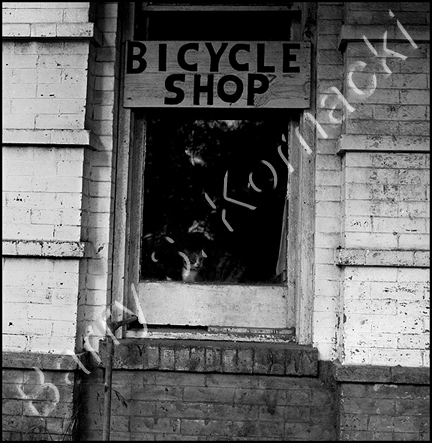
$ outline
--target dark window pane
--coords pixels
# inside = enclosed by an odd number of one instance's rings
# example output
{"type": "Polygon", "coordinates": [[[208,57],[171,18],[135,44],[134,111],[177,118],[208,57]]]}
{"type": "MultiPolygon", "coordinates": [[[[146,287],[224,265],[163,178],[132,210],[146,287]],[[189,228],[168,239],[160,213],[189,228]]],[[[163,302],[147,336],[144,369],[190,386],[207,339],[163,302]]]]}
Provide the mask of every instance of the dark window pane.
{"type": "Polygon", "coordinates": [[[247,40],[254,41],[289,40],[292,21],[299,18],[299,11],[228,11],[224,12],[216,11],[199,12],[195,11],[169,12],[146,12],[139,9],[137,13],[137,20],[135,40],[162,40],[166,41],[179,40],[212,40],[243,41],[247,40]],[[147,23],[148,29],[144,28],[147,23]]]}
{"type": "MultiPolygon", "coordinates": [[[[147,138],[145,168],[145,184],[142,265],[142,278],[152,280],[176,280],[203,282],[246,283],[277,283],[276,267],[281,241],[282,220],[287,189],[287,169],[277,150],[287,129],[288,117],[269,113],[265,116],[248,115],[255,118],[230,119],[210,118],[201,111],[200,115],[187,113],[152,113],[147,119],[147,138]],[[226,186],[227,197],[240,203],[224,200],[224,182],[226,186]],[[225,209],[226,223],[222,218],[225,209]]],[[[287,155],[285,144],[282,151],[287,155]]]]}

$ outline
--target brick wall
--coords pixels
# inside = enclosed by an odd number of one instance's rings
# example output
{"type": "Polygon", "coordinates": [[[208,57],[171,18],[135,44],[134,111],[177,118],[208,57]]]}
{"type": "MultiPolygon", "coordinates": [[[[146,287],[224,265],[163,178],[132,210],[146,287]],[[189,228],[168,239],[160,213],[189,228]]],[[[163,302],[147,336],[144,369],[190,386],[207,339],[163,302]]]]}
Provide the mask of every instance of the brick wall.
{"type": "MultiPolygon", "coordinates": [[[[236,440],[280,441],[285,440],[333,440],[335,436],[335,413],[333,392],[319,379],[292,377],[216,374],[196,374],[150,371],[115,371],[113,375],[112,440],[213,440],[217,441],[236,440]],[[122,397],[117,397],[116,390],[122,397]]],[[[102,428],[101,419],[103,388],[101,375],[94,372],[85,387],[85,407],[82,425],[83,438],[90,441],[99,440],[102,428]]]]}
{"type": "Polygon", "coordinates": [[[82,187],[83,163],[84,149],[74,148],[32,147],[34,146],[18,147],[3,147],[3,237],[7,239],[36,240],[67,240],[80,241],[82,187]]]}
{"type": "Polygon", "coordinates": [[[3,440],[72,439],[76,378],[76,363],[64,365],[64,353],[74,352],[76,343],[79,259],[87,253],[85,239],[81,236],[84,150],[89,146],[89,134],[86,125],[87,74],[91,40],[99,38],[94,24],[89,22],[92,13],[89,2],[69,3],[3,2],[2,6],[3,20],[2,64],[3,70],[3,219],[3,295],[4,299],[3,336],[3,440]]]}
{"type": "Polygon", "coordinates": [[[88,100],[86,120],[86,126],[92,133],[92,150],[86,150],[84,162],[83,222],[81,226],[81,237],[91,243],[93,252],[92,256],[80,261],[80,279],[79,283],[80,293],[78,312],[78,332],[77,345],[79,350],[83,349],[84,337],[88,336],[88,344],[97,350],[99,340],[105,335],[94,326],[93,322],[101,317],[105,311],[111,289],[112,273],[114,191],[117,124],[117,86],[119,71],[119,49],[116,45],[118,34],[118,5],[114,2],[106,2],[95,5],[95,23],[101,34],[101,45],[91,47],[89,62],[88,100]]]}
{"type": "MultiPolygon", "coordinates": [[[[45,249],[58,246],[51,242],[87,242],[86,259],[81,259],[79,268],[75,265],[76,276],[75,301],[79,299],[78,321],[74,319],[73,327],[78,329],[77,350],[82,349],[83,337],[88,331],[88,324],[100,316],[105,306],[111,279],[112,229],[110,225],[112,217],[115,114],[114,105],[117,89],[114,84],[116,56],[119,50],[116,46],[117,3],[103,3],[94,8],[88,3],[7,3],[3,4],[3,35],[8,38],[3,44],[4,125],[9,143],[5,149],[3,206],[5,215],[3,226],[3,237],[11,241],[24,240],[34,243],[21,252],[14,249],[11,260],[22,261],[19,256],[33,247],[32,256],[38,256],[38,241],[49,241],[45,249]],[[80,145],[91,145],[92,149],[83,149],[80,145]],[[88,21],[98,16],[96,24],[88,21]],[[90,45],[88,37],[95,39],[90,45]]],[[[33,263],[30,259],[28,268],[23,268],[21,281],[30,281],[33,273],[26,277],[23,269],[32,269],[33,263]]],[[[44,287],[42,282],[37,289],[48,293],[56,287],[44,287]]],[[[14,336],[15,343],[23,343],[29,338],[14,336]]],[[[46,339],[46,346],[52,350],[51,339],[50,334],[46,339]]],[[[16,346],[15,350],[32,349],[27,346],[16,346]]],[[[54,352],[64,352],[64,347],[55,347],[54,352]]],[[[98,338],[90,338],[96,349],[98,338]]],[[[56,279],[63,279],[60,273],[56,279]]],[[[32,283],[29,290],[35,290],[32,283]]]]}
{"type": "Polygon", "coordinates": [[[78,260],[5,258],[3,268],[3,351],[20,351],[50,353],[56,353],[75,349],[76,329],[78,266],[78,260]]]}
{"type": "MultiPolygon", "coordinates": [[[[334,87],[343,90],[343,58],[338,46],[338,40],[344,16],[344,2],[318,2],[317,39],[317,111],[316,118],[326,133],[328,138],[324,138],[316,131],[316,175],[315,190],[316,212],[315,251],[315,289],[313,321],[313,342],[318,349],[323,360],[332,360],[337,358],[338,335],[337,328],[338,324],[339,289],[340,270],[334,266],[334,251],[340,244],[341,190],[341,159],[337,154],[337,141],[342,132],[342,124],[333,124],[329,117],[333,103],[330,98],[322,105],[320,101],[329,88],[334,87]]],[[[341,111],[337,109],[334,114],[336,118],[341,119],[341,111]]]]}
{"type": "Polygon", "coordinates": [[[430,203],[429,194],[430,183],[429,172],[429,154],[413,153],[366,153],[352,152],[344,157],[344,198],[345,213],[343,217],[344,241],[344,246],[348,248],[408,249],[429,250],[429,222],[430,214],[429,207],[430,203]]]}
{"type": "Polygon", "coordinates": [[[430,406],[430,398],[429,387],[420,385],[372,384],[365,384],[343,383],[341,387],[340,426],[340,440],[372,440],[389,441],[393,440],[408,441],[430,441],[430,420],[429,416],[430,406]]]}
{"type": "MultiPolygon", "coordinates": [[[[116,170],[120,24],[117,3],[5,3],[3,7],[3,97],[5,174],[3,267],[5,274],[4,349],[14,352],[15,362],[5,366],[4,430],[6,439],[71,438],[70,425],[74,420],[73,391],[75,370],[53,364],[45,367],[36,355],[82,349],[85,335],[96,351],[102,334],[90,325],[103,314],[111,289],[112,270],[114,187],[116,170]],[[36,357],[31,361],[18,359],[19,350],[36,357]],[[45,379],[30,367],[42,368],[45,379]]],[[[317,26],[317,118],[328,138],[316,132],[316,175],[315,290],[313,314],[313,342],[322,360],[340,359],[345,364],[418,367],[429,365],[427,318],[429,237],[428,214],[429,194],[427,145],[429,140],[429,47],[425,32],[429,19],[427,3],[391,3],[396,18],[389,17],[387,3],[319,2],[317,26]],[[393,74],[387,76],[362,39],[363,33],[378,48],[387,29],[390,48],[408,57],[385,59],[393,74]],[[377,88],[368,98],[358,97],[348,81],[348,67],[361,60],[367,67],[351,77],[358,89],[370,86],[371,73],[377,72],[377,88]],[[328,90],[336,86],[356,110],[350,113],[340,102],[332,116],[345,121],[336,123],[329,118],[335,96],[328,90]],[[419,45],[415,50],[400,31],[395,20],[399,19],[419,45]],[[325,92],[330,97],[320,104],[325,92]]],[[[341,398],[340,439],[427,439],[428,422],[424,417],[427,398],[423,388],[403,379],[376,382],[372,377],[353,383],[344,379],[339,395],[321,378],[250,374],[252,369],[234,374],[179,372],[174,350],[155,370],[115,369],[113,401],[113,439],[260,440],[330,440],[336,438],[336,408],[341,398]]],[[[101,440],[102,373],[95,368],[86,380],[81,429],[83,439],[101,440]]]]}
{"type": "Polygon", "coordinates": [[[348,267],[344,273],[344,358],[344,363],[349,364],[388,365],[398,365],[418,367],[428,366],[430,357],[429,314],[429,270],[425,269],[405,268],[366,268],[348,267]]]}
{"type": "Polygon", "coordinates": [[[3,394],[2,405],[2,437],[4,441],[55,440],[62,440],[71,441],[76,425],[74,417],[73,393],[74,393],[75,376],[73,372],[44,371],[38,372],[34,370],[16,369],[2,369],[2,390],[3,394]]]}
{"type": "Polygon", "coordinates": [[[18,441],[51,440],[74,441],[76,436],[78,404],[77,400],[80,389],[80,375],[77,371],[77,363],[69,356],[61,356],[45,353],[14,352],[3,354],[2,363],[2,441],[18,441]]]}
{"type": "Polygon", "coordinates": [[[423,32],[429,20],[428,7],[425,3],[418,7],[423,13],[415,12],[415,6],[402,3],[377,3],[367,7],[361,3],[347,3],[341,35],[341,49],[344,53],[345,73],[345,94],[353,109],[344,108],[344,133],[338,143],[339,153],[343,158],[341,243],[342,289],[339,314],[341,318],[340,355],[341,361],[346,364],[429,366],[429,342],[426,321],[429,315],[429,281],[428,272],[430,248],[429,239],[430,201],[429,150],[429,49],[428,34],[423,32]],[[382,49],[384,32],[387,32],[387,47],[401,55],[383,58],[376,57],[365,42],[358,42],[366,36],[379,55],[383,55],[382,49]],[[396,20],[399,20],[416,42],[414,47],[403,34],[396,20]]]}

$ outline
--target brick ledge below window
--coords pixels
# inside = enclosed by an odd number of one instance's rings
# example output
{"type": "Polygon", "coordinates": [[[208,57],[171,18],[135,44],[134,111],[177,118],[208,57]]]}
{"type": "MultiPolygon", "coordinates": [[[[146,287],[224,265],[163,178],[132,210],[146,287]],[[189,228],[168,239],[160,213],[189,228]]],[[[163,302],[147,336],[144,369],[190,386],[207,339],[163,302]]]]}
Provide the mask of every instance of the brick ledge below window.
{"type": "Polygon", "coordinates": [[[77,359],[85,366],[89,366],[89,352],[83,352],[75,355],[75,359],[72,355],[43,353],[37,352],[25,352],[3,351],[2,354],[2,369],[32,369],[36,368],[41,370],[60,371],[76,371],[81,370],[76,359],[77,359]]]}
{"type": "MultiPolygon", "coordinates": [[[[190,340],[174,340],[152,339],[125,339],[119,340],[119,344],[114,346],[113,369],[119,369],[134,370],[138,369],[147,370],[239,374],[258,374],[317,377],[318,373],[318,350],[310,346],[305,346],[283,343],[234,342],[190,340]]],[[[101,341],[99,350],[102,362],[106,362],[106,341],[101,341]]]]}
{"type": "Polygon", "coordinates": [[[407,367],[399,366],[347,365],[343,365],[337,361],[333,363],[333,377],[336,382],[341,383],[374,383],[397,384],[430,385],[430,368],[424,367],[407,367]]]}
{"type": "Polygon", "coordinates": [[[93,254],[93,247],[91,242],[70,241],[48,240],[11,240],[2,240],[2,256],[17,257],[55,258],[76,258],[91,257],[93,254]]]}

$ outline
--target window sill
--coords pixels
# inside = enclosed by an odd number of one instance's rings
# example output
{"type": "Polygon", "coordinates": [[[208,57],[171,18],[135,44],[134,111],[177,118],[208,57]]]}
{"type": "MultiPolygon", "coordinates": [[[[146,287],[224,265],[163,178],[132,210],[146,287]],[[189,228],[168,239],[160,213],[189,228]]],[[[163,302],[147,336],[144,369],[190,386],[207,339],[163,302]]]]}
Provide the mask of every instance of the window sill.
{"type": "MultiPolygon", "coordinates": [[[[175,340],[146,338],[144,339],[122,339],[114,348],[113,369],[174,371],[187,372],[242,374],[259,374],[293,376],[306,376],[315,377],[318,373],[318,350],[310,346],[305,346],[283,343],[236,342],[195,340],[175,340]]],[[[102,362],[106,362],[106,341],[100,341],[100,351],[102,362]]]]}
{"type": "MultiPolygon", "coordinates": [[[[292,344],[295,342],[295,328],[284,329],[252,328],[224,327],[190,328],[186,327],[168,327],[151,328],[149,325],[146,337],[150,339],[187,340],[192,340],[232,342],[258,342],[292,344]]],[[[143,329],[131,329],[126,331],[124,338],[142,338],[143,329]]]]}

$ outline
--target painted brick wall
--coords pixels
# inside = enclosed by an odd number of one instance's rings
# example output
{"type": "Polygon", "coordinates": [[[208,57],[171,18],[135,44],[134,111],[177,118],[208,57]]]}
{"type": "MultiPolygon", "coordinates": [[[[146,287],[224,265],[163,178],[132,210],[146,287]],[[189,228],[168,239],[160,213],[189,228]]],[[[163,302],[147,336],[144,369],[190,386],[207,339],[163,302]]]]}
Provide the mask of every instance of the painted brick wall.
{"type": "Polygon", "coordinates": [[[354,260],[342,272],[341,318],[340,359],[345,364],[429,366],[429,344],[427,320],[429,315],[429,270],[420,267],[415,259],[419,250],[429,252],[430,195],[429,156],[425,149],[429,142],[429,45],[421,31],[429,23],[428,4],[417,6],[403,3],[375,3],[367,6],[363,3],[346,3],[344,20],[346,41],[344,51],[346,98],[353,108],[344,107],[344,137],[339,144],[343,150],[341,247],[364,251],[372,256],[385,255],[387,250],[396,252],[373,264],[379,268],[364,267],[368,263],[354,260]],[[374,48],[382,55],[383,34],[387,31],[388,48],[402,55],[384,58],[375,57],[365,42],[360,43],[348,33],[353,32],[362,40],[362,34],[370,39],[374,48]],[[401,32],[396,20],[400,21],[406,29],[421,40],[414,47],[401,32]],[[413,254],[414,260],[403,260],[403,253],[413,254]],[[361,68],[350,74],[356,63],[362,63],[361,68]],[[356,32],[348,27],[357,26],[356,32]],[[391,18],[390,9],[396,16],[391,18]]]}
{"type": "Polygon", "coordinates": [[[5,107],[11,111],[7,117],[10,127],[29,128],[83,128],[84,119],[88,97],[89,81],[88,74],[89,50],[88,37],[98,37],[93,25],[95,6],[89,2],[2,2],[3,20],[3,36],[8,37],[50,38],[48,43],[40,41],[12,41],[3,43],[3,51],[6,56],[4,62],[4,74],[9,85],[5,98],[9,98],[5,103],[5,107]],[[25,121],[20,123],[20,114],[26,114],[25,121]]]}
{"type": "Polygon", "coordinates": [[[3,238],[8,239],[43,240],[61,240],[80,241],[80,236],[83,164],[84,153],[82,148],[67,148],[37,147],[27,146],[25,147],[3,147],[3,238]]]}
{"type": "Polygon", "coordinates": [[[80,293],[78,313],[78,332],[77,345],[79,350],[83,349],[84,337],[88,337],[87,351],[92,347],[97,351],[99,340],[105,335],[94,326],[94,321],[100,318],[106,310],[107,297],[111,290],[112,266],[114,193],[117,123],[115,116],[117,112],[117,92],[119,49],[116,45],[118,34],[118,5],[114,2],[101,2],[96,5],[95,23],[102,36],[100,46],[90,47],[89,68],[89,83],[86,127],[92,131],[92,149],[85,152],[84,164],[83,221],[81,229],[82,238],[93,244],[93,256],[80,261],[80,279],[79,283],[80,293]]]}
{"type": "Polygon", "coordinates": [[[429,250],[430,198],[430,177],[429,154],[413,153],[370,153],[348,152],[344,158],[344,165],[343,190],[344,214],[342,219],[344,235],[344,246],[348,248],[368,248],[429,250]]]}
{"type": "MultiPolygon", "coordinates": [[[[81,217],[81,227],[64,233],[63,240],[89,240],[93,245],[93,256],[79,260],[62,260],[7,258],[2,264],[8,275],[6,301],[11,317],[4,322],[7,349],[58,353],[74,345],[74,328],[78,326],[78,351],[93,321],[102,315],[111,286],[111,256],[113,241],[113,206],[116,148],[117,81],[119,76],[117,3],[97,3],[95,26],[101,31],[100,46],[60,41],[54,43],[5,41],[6,95],[3,105],[8,129],[90,129],[92,149],[7,147],[8,163],[4,201],[11,238],[38,239],[45,225],[47,237],[42,240],[56,239],[68,217],[81,217]],[[80,186],[69,192],[60,185],[71,177],[80,179],[80,186]],[[20,218],[30,222],[25,231],[18,231],[20,218]],[[32,189],[17,189],[30,183],[32,189]],[[78,295],[79,306],[71,305],[78,295]]],[[[332,115],[349,117],[343,125],[330,122],[331,99],[319,107],[320,97],[332,86],[350,96],[346,84],[347,67],[354,61],[371,59],[363,44],[349,43],[344,52],[337,47],[342,24],[377,24],[377,11],[388,19],[388,4],[372,4],[333,2],[318,2],[317,118],[329,137],[316,136],[316,260],[313,340],[324,360],[339,358],[346,364],[426,365],[428,360],[425,318],[428,281],[425,269],[387,267],[374,270],[364,267],[340,268],[335,266],[334,251],[343,241],[346,229],[349,240],[358,238],[359,231],[349,230],[353,217],[364,217],[359,208],[376,208],[382,236],[396,223],[399,227],[397,248],[428,249],[425,244],[428,193],[423,173],[429,167],[424,154],[395,154],[402,163],[389,169],[388,153],[345,154],[344,167],[337,153],[340,134],[404,135],[409,136],[427,135],[428,103],[428,46],[421,44],[416,52],[407,42],[389,46],[409,57],[408,61],[387,59],[393,76],[378,75],[378,88],[366,102],[352,100],[356,111],[348,115],[342,108],[332,115]],[[374,194],[366,200],[346,198],[351,185],[372,186],[371,180],[387,186],[413,192],[415,199],[398,202],[394,213],[390,194],[384,198],[374,194]],[[412,225],[425,227],[419,234],[402,230],[412,225]],[[402,164],[422,157],[422,167],[402,164]],[[425,196],[417,200],[418,180],[425,196]]],[[[185,440],[222,439],[295,440],[335,438],[335,394],[317,378],[200,374],[141,371],[114,371],[114,387],[128,404],[127,409],[113,393],[113,439],[185,440]]],[[[386,401],[365,384],[350,408],[349,404],[355,396],[344,387],[343,435],[344,439],[387,438],[390,425],[393,438],[425,438],[426,421],[408,410],[426,397],[419,390],[403,410],[404,391],[396,388],[391,411],[386,409],[386,401]]],[[[31,387],[35,371],[11,370],[5,376],[7,387],[5,428],[8,439],[23,439],[38,432],[47,437],[67,432],[73,410],[64,404],[47,418],[35,415],[31,403],[44,410],[38,403],[44,394],[48,414],[51,390],[31,387]]],[[[3,3],[5,31],[26,36],[61,37],[66,30],[76,36],[92,28],[83,26],[92,14],[87,3],[3,3]]],[[[87,380],[82,429],[84,439],[101,440],[102,375],[96,369],[87,380]]],[[[425,25],[429,20],[423,4],[392,3],[392,9],[404,25],[425,25]]],[[[45,383],[70,385],[47,372],[45,383]]],[[[353,78],[359,88],[371,77],[358,73],[353,78]]],[[[94,328],[90,342],[96,350],[101,333],[94,328]]],[[[396,32],[395,19],[381,22],[396,32]]],[[[347,244],[361,247],[370,245],[366,240],[347,244]]],[[[371,225],[365,227],[368,240],[374,233],[371,225]]]]}
{"type": "MultiPolygon", "coordinates": [[[[219,440],[239,440],[278,441],[285,440],[333,440],[335,436],[335,418],[334,395],[320,379],[296,377],[289,377],[213,374],[195,374],[147,371],[114,371],[113,378],[112,440],[219,440]],[[115,395],[116,390],[121,397],[115,395]],[[127,405],[123,404],[122,397],[127,405]]],[[[86,380],[84,387],[85,406],[82,425],[83,439],[90,441],[99,440],[102,428],[101,421],[103,390],[102,375],[94,370],[86,380]]]]}
{"type": "Polygon", "coordinates": [[[43,254],[55,245],[80,242],[84,148],[67,146],[83,144],[85,107],[87,87],[87,73],[89,42],[84,39],[72,41],[74,37],[88,37],[89,3],[6,3],[2,4],[3,22],[3,59],[3,125],[8,145],[3,147],[3,238],[13,243],[22,240],[29,242],[23,257],[18,248],[3,259],[4,281],[3,285],[4,303],[3,334],[6,351],[20,352],[59,353],[75,349],[78,287],[78,261],[47,258],[50,254],[43,254]],[[26,253],[37,258],[25,257],[26,253]]]}
{"type": "MultiPolygon", "coordinates": [[[[347,99],[355,109],[346,123],[346,133],[354,134],[407,135],[417,136],[430,134],[428,118],[430,118],[429,96],[428,91],[430,87],[429,80],[429,45],[420,42],[415,50],[409,43],[393,43],[389,40],[387,47],[408,58],[404,60],[394,57],[385,59],[391,74],[385,71],[383,62],[379,63],[365,43],[349,43],[345,54],[347,67],[359,61],[367,64],[362,72],[355,72],[352,77],[355,86],[361,90],[366,90],[371,81],[371,75],[375,74],[377,86],[374,92],[364,100],[352,91],[352,83],[347,85],[347,99]]],[[[378,48],[383,43],[374,41],[372,45],[378,48]]]]}
{"type": "Polygon", "coordinates": [[[344,347],[343,360],[344,364],[363,364],[395,366],[399,365],[416,367],[429,366],[430,352],[429,320],[430,306],[430,294],[429,270],[412,268],[349,267],[344,270],[343,297],[343,337],[344,347]]]}
{"type": "MultiPolygon", "coordinates": [[[[342,132],[342,124],[332,123],[329,117],[333,101],[327,100],[322,107],[321,100],[330,87],[335,87],[342,91],[343,87],[343,57],[338,48],[338,40],[344,16],[344,2],[318,2],[317,39],[317,120],[325,131],[328,137],[324,139],[316,130],[316,177],[315,190],[316,208],[315,259],[316,266],[315,277],[315,289],[313,323],[313,342],[318,348],[322,360],[332,360],[337,358],[337,336],[340,270],[334,266],[334,251],[340,244],[341,190],[341,158],[336,155],[337,149],[337,141],[342,132]]],[[[336,110],[334,114],[336,118],[341,118],[341,111],[336,110]]]]}
{"type": "MultiPolygon", "coordinates": [[[[3,149],[6,156],[4,166],[4,237],[8,239],[86,241],[92,244],[92,257],[80,260],[79,273],[75,262],[76,279],[74,295],[80,304],[78,327],[81,333],[77,343],[78,350],[82,349],[83,338],[91,322],[100,317],[105,305],[111,279],[112,227],[111,229],[114,144],[114,98],[117,92],[114,82],[116,54],[120,51],[115,46],[117,13],[117,3],[100,3],[94,8],[85,2],[75,3],[3,3],[4,24],[3,35],[15,37],[3,43],[4,91],[4,126],[13,130],[30,131],[24,134],[28,140],[40,138],[41,143],[49,144],[48,139],[65,144],[61,139],[64,132],[90,130],[92,150],[62,146],[50,147],[13,146],[3,149]],[[88,40],[66,41],[62,37],[88,37],[91,30],[102,45],[89,44],[88,40]],[[53,37],[49,42],[19,40],[18,36],[39,37],[53,37]],[[88,21],[96,15],[99,19],[94,29],[88,21]],[[39,131],[33,138],[32,131],[39,131]]],[[[62,353],[65,349],[60,341],[54,347],[52,335],[47,334],[44,349],[62,353]]],[[[32,350],[25,335],[13,337],[17,345],[11,348],[18,350],[32,350]]],[[[28,259],[29,278],[22,271],[21,280],[31,280],[33,262],[28,259]]],[[[69,349],[75,349],[69,333],[65,338],[69,349]]],[[[39,287],[39,291],[45,290],[48,300],[51,287],[39,287]]],[[[37,336],[40,343],[37,349],[43,352],[43,337],[37,336]]],[[[70,327],[77,328],[76,316],[70,327]]],[[[74,133],[67,137],[74,144],[74,133]]],[[[56,279],[61,282],[63,275],[59,274],[56,279]]],[[[92,343],[97,348],[97,336],[92,343]]],[[[10,260],[20,261],[18,257],[10,260]]]]}
{"type": "Polygon", "coordinates": [[[37,42],[21,43],[3,42],[3,86],[7,85],[3,90],[4,111],[3,124],[5,128],[28,129],[75,129],[83,127],[86,95],[86,73],[88,54],[88,44],[76,43],[45,43],[37,42]]]}
{"type": "Polygon", "coordinates": [[[430,394],[428,386],[414,385],[376,384],[366,384],[344,383],[341,386],[340,427],[340,440],[381,441],[390,441],[394,440],[407,441],[430,441],[430,420],[429,416],[430,406],[430,394]]]}
{"type": "MultiPolygon", "coordinates": [[[[3,147],[3,239],[13,240],[38,241],[42,245],[47,241],[80,241],[82,171],[83,149],[77,148],[3,147]]],[[[3,257],[3,297],[4,305],[3,328],[4,350],[12,351],[59,352],[75,348],[76,322],[76,302],[78,294],[78,260],[59,260],[15,257],[3,257]]]]}
{"type": "Polygon", "coordinates": [[[78,284],[78,260],[19,258],[8,257],[3,259],[3,351],[26,351],[46,353],[56,353],[75,349],[78,284]]]}

